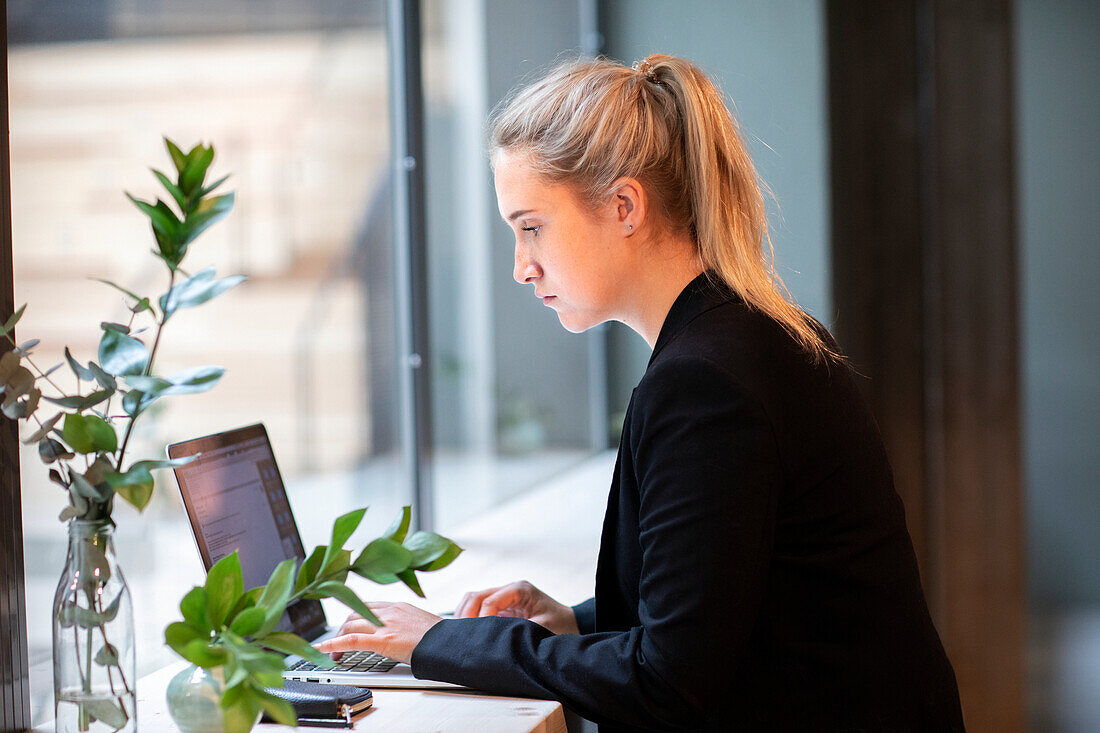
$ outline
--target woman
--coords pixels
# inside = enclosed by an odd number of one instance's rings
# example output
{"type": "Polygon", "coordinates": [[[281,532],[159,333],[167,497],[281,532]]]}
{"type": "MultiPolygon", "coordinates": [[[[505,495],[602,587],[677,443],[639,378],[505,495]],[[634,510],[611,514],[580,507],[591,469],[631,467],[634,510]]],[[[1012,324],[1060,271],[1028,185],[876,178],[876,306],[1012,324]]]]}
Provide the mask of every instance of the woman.
{"type": "Polygon", "coordinates": [[[381,630],[354,616],[324,651],[365,648],[411,662],[415,674],[503,693],[557,699],[607,730],[815,730],[926,731],[963,729],[955,677],[927,611],[902,508],[877,430],[829,333],[790,301],[770,265],[764,204],[753,166],[719,91],[692,63],[668,56],[652,56],[631,68],[604,60],[566,63],[515,96],[493,122],[492,157],[500,213],[516,234],[514,279],[529,285],[569,331],[579,332],[608,320],[622,321],[646,339],[654,352],[627,411],[602,537],[594,599],[569,609],[524,582],[467,594],[452,619],[444,620],[406,604],[378,604],[381,630]]]}

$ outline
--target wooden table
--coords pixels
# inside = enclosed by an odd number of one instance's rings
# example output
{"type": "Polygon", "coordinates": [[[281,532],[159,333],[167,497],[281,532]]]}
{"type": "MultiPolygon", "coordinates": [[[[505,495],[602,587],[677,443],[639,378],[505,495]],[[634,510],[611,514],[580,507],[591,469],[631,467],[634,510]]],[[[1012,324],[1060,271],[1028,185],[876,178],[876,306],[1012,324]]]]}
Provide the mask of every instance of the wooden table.
{"type": "MultiPolygon", "coordinates": [[[[563,707],[558,702],[498,696],[466,691],[375,689],[373,709],[356,719],[354,729],[358,731],[384,731],[388,733],[554,733],[567,733],[563,707]]],[[[166,709],[165,692],[169,680],[187,664],[182,662],[171,665],[140,679],[138,686],[138,729],[146,733],[178,730],[166,709]]],[[[254,731],[319,731],[340,729],[296,728],[272,724],[264,724],[255,726],[254,731]]],[[[40,733],[53,733],[53,721],[33,729],[40,733]]]]}

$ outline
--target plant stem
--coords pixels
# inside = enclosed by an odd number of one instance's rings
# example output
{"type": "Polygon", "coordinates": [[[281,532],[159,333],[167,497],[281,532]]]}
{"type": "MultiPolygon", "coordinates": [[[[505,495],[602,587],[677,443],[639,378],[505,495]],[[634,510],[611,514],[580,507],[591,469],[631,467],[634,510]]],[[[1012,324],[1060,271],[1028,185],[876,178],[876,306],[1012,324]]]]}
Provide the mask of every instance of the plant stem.
{"type": "MultiPolygon", "coordinates": [[[[143,376],[147,376],[151,374],[154,361],[159,345],[161,335],[167,320],[167,315],[163,314],[158,323],[153,345],[143,376]]],[[[125,432],[123,441],[118,454],[116,464],[116,470],[122,472],[123,459],[138,414],[131,416],[125,432]]],[[[176,271],[171,269],[168,290],[169,294],[172,289],[176,275],[176,271]]]]}

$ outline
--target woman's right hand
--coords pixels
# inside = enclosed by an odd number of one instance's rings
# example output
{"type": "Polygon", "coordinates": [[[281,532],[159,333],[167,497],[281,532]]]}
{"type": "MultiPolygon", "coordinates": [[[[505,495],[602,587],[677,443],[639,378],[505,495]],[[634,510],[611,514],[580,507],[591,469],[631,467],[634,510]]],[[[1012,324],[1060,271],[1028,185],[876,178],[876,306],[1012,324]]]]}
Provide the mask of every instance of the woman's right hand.
{"type": "Polygon", "coordinates": [[[526,581],[519,581],[504,586],[466,593],[454,613],[454,618],[468,618],[492,616],[504,616],[524,618],[535,622],[557,634],[563,633],[578,634],[579,630],[573,609],[556,601],[526,581]]]}

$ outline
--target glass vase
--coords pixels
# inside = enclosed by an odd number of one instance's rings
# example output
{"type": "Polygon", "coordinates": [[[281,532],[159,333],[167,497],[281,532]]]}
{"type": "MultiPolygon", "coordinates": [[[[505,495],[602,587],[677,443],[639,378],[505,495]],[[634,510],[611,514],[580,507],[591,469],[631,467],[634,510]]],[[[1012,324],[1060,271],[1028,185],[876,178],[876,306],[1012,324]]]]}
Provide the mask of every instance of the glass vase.
{"type": "Polygon", "coordinates": [[[135,660],[132,599],[115,554],[112,537],[114,527],[110,520],[71,520],[68,526],[69,538],[67,558],[53,602],[53,666],[55,713],[55,730],[59,733],[74,733],[80,731],[134,733],[137,729],[135,685],[135,660]]]}

